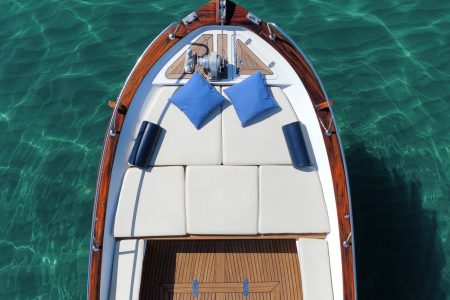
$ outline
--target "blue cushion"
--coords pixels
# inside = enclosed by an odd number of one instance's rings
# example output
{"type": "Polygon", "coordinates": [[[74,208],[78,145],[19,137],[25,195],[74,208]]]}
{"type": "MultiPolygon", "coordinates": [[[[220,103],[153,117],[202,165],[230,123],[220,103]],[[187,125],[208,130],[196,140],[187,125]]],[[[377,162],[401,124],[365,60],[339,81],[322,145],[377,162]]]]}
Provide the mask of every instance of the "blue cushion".
{"type": "Polygon", "coordinates": [[[222,104],[225,99],[220,93],[219,94],[199,72],[195,72],[190,80],[171,97],[169,101],[182,110],[198,130],[205,125],[208,118],[216,108],[222,104]]]}
{"type": "Polygon", "coordinates": [[[309,156],[304,135],[301,128],[301,123],[297,121],[286,125],[282,126],[282,128],[291,158],[293,166],[298,168],[300,167],[311,166],[311,160],[309,156]]]}
{"type": "Polygon", "coordinates": [[[258,118],[275,109],[280,109],[277,103],[273,98],[267,88],[261,72],[258,71],[240,83],[233,86],[223,91],[229,97],[234,107],[243,127],[250,125],[258,118]]]}
{"type": "Polygon", "coordinates": [[[144,121],[141,125],[138,135],[136,138],[133,148],[128,161],[130,165],[135,166],[142,169],[146,169],[149,165],[151,160],[152,155],[156,148],[158,140],[160,135],[163,130],[159,125],[146,121],[144,121]]]}

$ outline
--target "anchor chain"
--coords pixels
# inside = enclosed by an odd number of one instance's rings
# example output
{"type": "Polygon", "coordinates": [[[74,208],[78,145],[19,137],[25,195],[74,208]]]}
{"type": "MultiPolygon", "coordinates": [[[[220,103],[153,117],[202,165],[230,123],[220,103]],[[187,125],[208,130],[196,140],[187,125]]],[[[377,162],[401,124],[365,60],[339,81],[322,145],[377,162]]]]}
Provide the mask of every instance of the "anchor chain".
{"type": "Polygon", "coordinates": [[[238,67],[238,62],[237,45],[237,34],[235,30],[233,32],[233,57],[234,65],[236,69],[236,76],[239,76],[240,71],[240,67],[238,67]]]}
{"type": "Polygon", "coordinates": [[[220,20],[221,32],[221,52],[223,60],[220,61],[220,67],[219,65],[220,71],[220,73],[222,73],[225,67],[225,61],[224,42],[224,27],[226,16],[226,0],[220,0],[219,7],[220,20]]]}

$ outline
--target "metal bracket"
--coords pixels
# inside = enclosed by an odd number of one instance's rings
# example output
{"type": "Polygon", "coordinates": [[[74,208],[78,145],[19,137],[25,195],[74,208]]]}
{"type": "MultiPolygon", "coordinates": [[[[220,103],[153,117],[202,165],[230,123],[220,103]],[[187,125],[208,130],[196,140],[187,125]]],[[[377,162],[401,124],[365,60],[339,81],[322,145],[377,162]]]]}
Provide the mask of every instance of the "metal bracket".
{"type": "Polygon", "coordinates": [[[176,37],[176,32],[177,32],[179,28],[181,23],[178,23],[173,33],[170,34],[169,37],[170,40],[174,40],[176,37]]]}
{"type": "Polygon", "coordinates": [[[111,129],[109,131],[109,135],[113,137],[117,135],[119,133],[115,130],[111,129]]]}
{"type": "Polygon", "coordinates": [[[221,20],[221,24],[223,24],[225,23],[226,15],[226,11],[227,1],[225,0],[220,0],[219,3],[219,17],[221,20]]]}
{"type": "Polygon", "coordinates": [[[259,18],[254,14],[250,12],[248,12],[246,17],[247,17],[248,21],[249,20],[256,25],[259,25],[261,23],[261,19],[259,18]]]}
{"type": "MultiPolygon", "coordinates": [[[[114,137],[120,132],[116,130],[116,118],[114,114],[113,118],[115,119],[113,119],[109,130],[109,135],[112,137],[114,137]]],[[[114,113],[115,115],[115,112],[114,113]]]]}
{"type": "Polygon", "coordinates": [[[352,236],[352,232],[350,232],[347,238],[343,243],[343,246],[346,248],[350,247],[351,243],[350,244],[350,240],[352,236]]]}
{"type": "Polygon", "coordinates": [[[198,16],[195,11],[191,13],[182,19],[183,24],[186,25],[190,24],[198,18],[198,16]]]}
{"type": "Polygon", "coordinates": [[[271,23],[267,23],[267,27],[269,32],[268,38],[269,36],[270,40],[274,41],[276,39],[276,35],[272,32],[271,25],[271,23]]]}
{"type": "Polygon", "coordinates": [[[97,252],[100,251],[100,246],[98,245],[97,244],[95,240],[93,240],[92,245],[92,250],[93,252],[97,252]]]}

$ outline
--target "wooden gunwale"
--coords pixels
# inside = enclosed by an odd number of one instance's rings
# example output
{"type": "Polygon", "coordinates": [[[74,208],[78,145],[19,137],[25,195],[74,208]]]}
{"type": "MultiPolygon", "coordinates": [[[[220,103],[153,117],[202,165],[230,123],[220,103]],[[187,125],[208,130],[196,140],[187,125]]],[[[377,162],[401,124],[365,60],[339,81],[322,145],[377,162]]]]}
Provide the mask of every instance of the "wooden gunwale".
{"type": "MultiPolygon", "coordinates": [[[[88,291],[88,299],[100,299],[100,286],[102,251],[108,195],[115,154],[125,116],[114,111],[111,120],[118,134],[110,137],[110,130],[108,126],[103,145],[103,155],[99,166],[98,183],[95,207],[92,237],[92,244],[90,260],[88,291]]],[[[329,159],[335,193],[340,235],[344,294],[344,299],[349,300],[356,299],[356,294],[353,253],[353,245],[345,248],[344,243],[352,232],[349,200],[344,163],[339,138],[336,132],[336,127],[332,123],[331,130],[334,134],[328,136],[322,132],[329,159]]],[[[194,30],[204,26],[221,24],[218,15],[218,0],[213,0],[195,11],[199,17],[189,25],[180,25],[177,31],[175,39],[169,39],[169,35],[176,30],[177,22],[161,33],[144,54],[128,78],[128,83],[124,88],[117,102],[124,108],[128,109],[139,86],[148,72],[163,55],[186,35],[194,30]]],[[[258,26],[246,18],[248,11],[228,0],[227,7],[227,17],[225,25],[240,26],[251,30],[275,48],[291,65],[304,84],[314,107],[321,107],[327,99],[318,79],[306,59],[296,48],[293,44],[274,28],[271,30],[276,37],[275,41],[270,39],[267,23],[262,21],[258,26]]],[[[316,110],[317,117],[323,120],[326,125],[333,117],[329,110],[316,110]]]]}

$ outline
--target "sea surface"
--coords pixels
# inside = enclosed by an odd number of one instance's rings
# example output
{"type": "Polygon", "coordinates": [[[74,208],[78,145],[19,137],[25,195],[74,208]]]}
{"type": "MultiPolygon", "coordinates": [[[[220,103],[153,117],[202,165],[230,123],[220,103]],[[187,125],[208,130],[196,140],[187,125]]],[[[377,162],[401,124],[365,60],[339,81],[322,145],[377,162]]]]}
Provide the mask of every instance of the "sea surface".
{"type": "MultiPolygon", "coordinates": [[[[328,1],[315,0],[257,1],[243,0],[238,2],[266,20],[275,22],[288,32],[308,55],[321,77],[330,97],[335,103],[335,110],[348,163],[354,213],[359,299],[450,299],[450,0],[350,0],[328,1]]],[[[110,113],[106,103],[117,96],[124,81],[137,59],[152,39],[170,23],[185,16],[206,1],[159,0],[155,1],[107,0],[86,1],[70,0],[51,1],[0,0],[0,299],[85,299],[91,222],[96,176],[102,141],[110,113]]]]}

